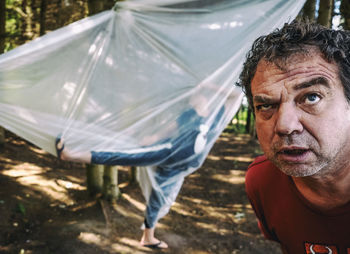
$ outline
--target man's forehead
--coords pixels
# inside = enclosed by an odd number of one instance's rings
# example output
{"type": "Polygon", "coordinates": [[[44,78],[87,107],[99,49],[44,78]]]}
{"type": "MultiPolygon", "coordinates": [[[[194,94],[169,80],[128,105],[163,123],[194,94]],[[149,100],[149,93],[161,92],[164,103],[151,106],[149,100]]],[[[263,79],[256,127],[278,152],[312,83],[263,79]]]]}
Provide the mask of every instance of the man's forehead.
{"type": "Polygon", "coordinates": [[[276,57],[270,60],[271,59],[262,58],[259,62],[256,70],[260,69],[260,71],[268,69],[272,69],[274,68],[278,69],[283,72],[287,72],[292,70],[294,69],[296,65],[305,64],[311,64],[315,63],[322,61],[327,62],[324,58],[322,53],[318,50],[316,49],[310,48],[307,50],[298,52],[291,54],[287,56],[276,57]]]}
{"type": "Polygon", "coordinates": [[[296,78],[301,76],[316,75],[324,75],[328,78],[336,78],[338,75],[338,68],[335,63],[331,63],[324,59],[323,55],[319,52],[315,50],[302,53],[294,54],[285,59],[278,60],[273,62],[263,59],[258,63],[256,72],[252,80],[252,87],[254,83],[255,85],[267,82],[278,82],[285,79],[292,78],[296,78]]]}

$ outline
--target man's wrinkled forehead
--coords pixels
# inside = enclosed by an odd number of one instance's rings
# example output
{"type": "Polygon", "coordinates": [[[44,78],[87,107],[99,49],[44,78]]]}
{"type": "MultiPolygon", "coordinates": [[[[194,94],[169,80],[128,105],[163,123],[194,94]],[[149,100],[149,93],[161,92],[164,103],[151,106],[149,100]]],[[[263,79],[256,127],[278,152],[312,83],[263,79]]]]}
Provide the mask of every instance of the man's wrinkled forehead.
{"type": "Polygon", "coordinates": [[[288,52],[281,55],[277,52],[268,57],[266,57],[266,56],[261,59],[259,63],[261,62],[265,62],[273,64],[283,71],[287,71],[291,68],[293,67],[293,63],[297,61],[302,62],[302,61],[306,61],[313,57],[318,56],[322,57],[325,61],[328,61],[318,47],[310,45],[299,45],[299,46],[292,49],[288,52]]]}
{"type": "Polygon", "coordinates": [[[321,56],[323,59],[323,55],[317,48],[310,46],[305,46],[298,51],[295,51],[291,52],[287,55],[279,56],[274,56],[269,58],[265,58],[265,57],[261,59],[258,65],[263,62],[266,66],[273,65],[277,67],[282,71],[286,72],[293,68],[293,63],[306,61],[313,57],[317,56],[321,56]]]}
{"type": "Polygon", "coordinates": [[[303,69],[303,65],[305,65],[305,71],[311,67],[321,65],[322,63],[328,65],[328,64],[333,65],[332,71],[337,75],[339,71],[337,64],[328,61],[320,51],[319,49],[311,46],[307,46],[303,50],[287,56],[271,58],[270,59],[262,58],[259,62],[254,76],[252,82],[257,76],[264,77],[268,77],[272,74],[277,72],[280,73],[293,73],[296,68],[303,69]]]}
{"type": "Polygon", "coordinates": [[[251,83],[251,90],[253,97],[258,92],[260,93],[278,89],[279,86],[290,87],[305,87],[304,84],[314,84],[314,80],[321,84],[328,84],[330,80],[334,81],[339,80],[339,70],[337,64],[327,61],[319,51],[308,51],[308,53],[295,54],[286,59],[282,62],[273,62],[262,59],[259,63],[255,74],[251,83]]]}

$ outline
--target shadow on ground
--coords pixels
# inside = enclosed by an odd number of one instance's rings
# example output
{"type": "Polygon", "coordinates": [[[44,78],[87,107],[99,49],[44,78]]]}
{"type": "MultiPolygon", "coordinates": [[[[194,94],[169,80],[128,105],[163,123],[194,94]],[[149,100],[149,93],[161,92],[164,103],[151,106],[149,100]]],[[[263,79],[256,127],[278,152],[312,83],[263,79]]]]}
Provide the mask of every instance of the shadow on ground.
{"type": "MultiPolygon", "coordinates": [[[[128,184],[128,168],[120,168],[119,179],[122,196],[117,202],[112,204],[87,196],[84,165],[58,161],[54,156],[50,155],[10,133],[7,133],[7,143],[0,153],[0,253],[75,253],[150,253],[155,252],[139,246],[138,242],[142,232],[140,228],[143,220],[144,200],[138,186],[134,184],[128,184]]],[[[183,188],[169,214],[160,221],[157,237],[168,242],[170,248],[163,253],[191,253],[195,254],[216,253],[266,253],[277,254],[281,253],[277,245],[264,239],[259,232],[254,214],[245,194],[244,187],[245,170],[249,164],[260,151],[256,142],[246,135],[223,134],[218,140],[204,164],[198,171],[186,178],[183,188]]]]}

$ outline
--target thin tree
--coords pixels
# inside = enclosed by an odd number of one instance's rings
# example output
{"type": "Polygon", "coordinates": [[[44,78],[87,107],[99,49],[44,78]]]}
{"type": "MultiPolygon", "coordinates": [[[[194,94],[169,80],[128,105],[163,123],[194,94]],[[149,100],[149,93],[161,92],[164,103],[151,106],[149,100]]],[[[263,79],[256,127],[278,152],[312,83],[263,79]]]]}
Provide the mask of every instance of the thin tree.
{"type": "Polygon", "coordinates": [[[302,11],[302,17],[308,19],[310,21],[315,21],[316,7],[316,0],[307,0],[304,5],[302,11]]]}
{"type": "Polygon", "coordinates": [[[47,0],[41,0],[40,11],[40,36],[45,34],[46,30],[46,16],[47,4],[47,0]]]}
{"type": "MultiPolygon", "coordinates": [[[[120,192],[118,186],[118,171],[117,166],[105,166],[101,165],[89,164],[87,167],[87,182],[88,192],[94,195],[100,193],[102,193],[105,198],[110,200],[114,200],[118,198],[120,192]]],[[[100,12],[104,10],[105,6],[104,3],[106,2],[103,0],[88,0],[89,15],[93,15],[100,12]]]]}
{"type": "Polygon", "coordinates": [[[3,53],[5,49],[5,45],[6,31],[6,0],[0,0],[0,53],[3,53]]]}
{"type": "Polygon", "coordinates": [[[23,20],[22,25],[22,34],[23,38],[22,38],[24,42],[32,40],[34,36],[33,25],[33,12],[30,0],[23,0],[22,3],[22,16],[23,20]]]}
{"type": "MultiPolygon", "coordinates": [[[[0,54],[4,52],[5,48],[6,29],[6,0],[0,0],[0,54]]],[[[0,146],[3,146],[5,143],[5,132],[4,128],[0,127],[0,146]]]]}
{"type": "Polygon", "coordinates": [[[350,1],[346,0],[342,0],[341,2],[340,9],[340,13],[342,17],[343,21],[341,25],[342,25],[343,29],[348,30],[350,29],[350,1]]]}
{"type": "Polygon", "coordinates": [[[102,0],[88,0],[88,6],[89,14],[90,16],[100,12],[104,10],[104,2],[106,1],[102,0]]]}
{"type": "Polygon", "coordinates": [[[251,107],[248,107],[247,112],[247,116],[245,130],[246,133],[250,133],[251,131],[252,119],[251,115],[252,117],[252,114],[251,107]]]}
{"type": "Polygon", "coordinates": [[[318,14],[317,23],[327,27],[331,27],[332,25],[332,24],[331,20],[334,7],[334,1],[332,0],[320,0],[320,2],[318,14]]]}

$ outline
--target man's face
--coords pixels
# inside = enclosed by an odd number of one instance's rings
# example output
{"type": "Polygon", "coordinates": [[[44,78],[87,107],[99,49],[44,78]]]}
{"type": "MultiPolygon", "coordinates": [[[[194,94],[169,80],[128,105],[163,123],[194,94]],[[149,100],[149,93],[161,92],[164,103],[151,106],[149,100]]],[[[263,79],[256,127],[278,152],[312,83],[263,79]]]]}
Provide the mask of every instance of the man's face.
{"type": "Polygon", "coordinates": [[[303,176],[320,175],[338,170],[350,161],[350,112],[349,105],[344,95],[343,88],[338,76],[338,68],[335,64],[326,62],[319,53],[311,51],[309,55],[295,55],[290,57],[282,70],[275,65],[262,60],[258,65],[256,73],[252,81],[251,86],[255,111],[257,135],[265,155],[281,170],[288,175],[299,177],[303,176]]]}

